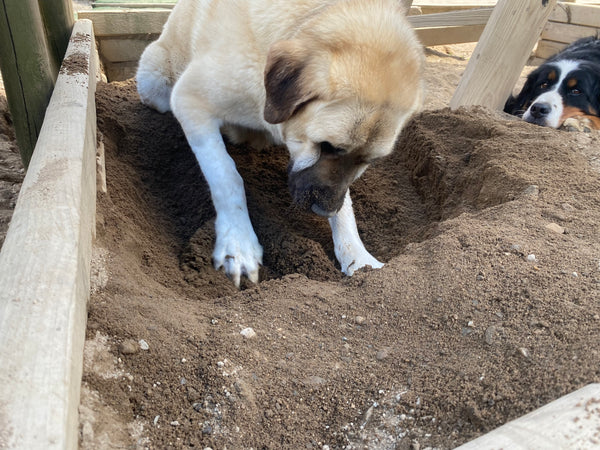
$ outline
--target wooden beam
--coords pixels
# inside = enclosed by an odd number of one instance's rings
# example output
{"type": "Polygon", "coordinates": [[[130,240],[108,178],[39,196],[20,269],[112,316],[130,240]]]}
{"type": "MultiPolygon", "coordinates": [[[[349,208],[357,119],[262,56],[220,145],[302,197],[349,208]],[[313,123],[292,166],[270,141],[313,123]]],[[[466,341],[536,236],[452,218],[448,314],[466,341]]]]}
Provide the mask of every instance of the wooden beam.
{"type": "Polygon", "coordinates": [[[423,14],[431,14],[448,12],[452,11],[467,10],[492,7],[497,3],[494,1],[475,3],[451,4],[439,3],[441,4],[421,4],[418,0],[414,3],[421,9],[423,14]]]}
{"type": "Polygon", "coordinates": [[[36,143],[58,71],[58,67],[50,53],[37,0],[0,0],[0,67],[5,86],[8,105],[13,118],[17,140],[23,163],[27,167],[36,143]]]}
{"type": "Polygon", "coordinates": [[[596,27],[600,24],[600,6],[595,5],[575,4],[566,4],[561,2],[557,6],[551,13],[548,20],[551,22],[555,22],[570,23],[587,26],[596,27]]]}
{"type": "Polygon", "coordinates": [[[141,35],[125,39],[104,39],[99,41],[99,51],[100,51],[104,61],[113,63],[118,62],[124,62],[139,61],[141,55],[144,50],[153,40],[157,39],[159,35],[141,35]]]}
{"type": "Polygon", "coordinates": [[[568,44],[566,43],[544,40],[539,42],[535,54],[535,58],[540,58],[544,60],[554,55],[565,48],[568,44]]]}
{"type": "Polygon", "coordinates": [[[477,42],[483,32],[485,25],[471,25],[469,26],[443,27],[425,28],[419,28],[415,29],[417,35],[423,46],[429,46],[455,44],[473,42],[477,42]]]}
{"type": "Polygon", "coordinates": [[[75,22],[73,33],[17,203],[0,257],[0,447],[6,449],[75,450],[78,446],[78,412],[90,271],[91,249],[95,210],[95,173],[96,135],[95,92],[96,74],[92,25],[89,20],[75,22]]]}
{"type": "Polygon", "coordinates": [[[77,14],[79,18],[92,20],[94,24],[94,31],[97,37],[121,36],[145,34],[160,34],[171,10],[166,9],[160,10],[139,10],[119,11],[115,10],[87,11],[82,11],[77,14]]]}
{"type": "Polygon", "coordinates": [[[465,11],[461,10],[443,13],[421,15],[408,17],[409,21],[414,28],[421,43],[425,46],[441,45],[474,42],[478,41],[492,13],[493,8],[482,8],[465,11]]]}
{"type": "Polygon", "coordinates": [[[414,28],[449,27],[454,26],[481,25],[485,25],[488,21],[494,8],[481,8],[479,9],[461,11],[463,10],[434,14],[426,14],[408,17],[409,21],[414,28]]]}
{"type": "Polygon", "coordinates": [[[45,27],[49,50],[55,63],[56,67],[59,67],[66,51],[74,22],[74,14],[71,0],[56,0],[51,2],[47,1],[38,1],[43,22],[45,27]]]}
{"type": "Polygon", "coordinates": [[[516,450],[541,449],[570,449],[597,448],[599,443],[600,417],[600,410],[598,406],[600,401],[600,384],[591,384],[556,400],[528,414],[510,422],[472,441],[457,448],[456,450],[494,450],[502,448],[516,450]]]}
{"type": "Polygon", "coordinates": [[[538,39],[550,13],[558,0],[500,0],[494,9],[486,27],[472,55],[450,103],[452,109],[468,105],[481,105],[493,109],[502,109],[516,82],[534,46],[538,39]]]}
{"type": "Polygon", "coordinates": [[[585,26],[554,22],[548,22],[541,35],[542,39],[550,40],[558,42],[571,43],[578,39],[589,36],[599,36],[598,28],[585,26]]]}

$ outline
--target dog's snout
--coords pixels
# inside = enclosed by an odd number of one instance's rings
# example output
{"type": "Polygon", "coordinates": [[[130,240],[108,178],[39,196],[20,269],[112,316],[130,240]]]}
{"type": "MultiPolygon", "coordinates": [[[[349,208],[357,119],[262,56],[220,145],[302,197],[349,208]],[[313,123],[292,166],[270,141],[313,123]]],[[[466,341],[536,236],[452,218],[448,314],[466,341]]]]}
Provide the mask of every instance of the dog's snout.
{"type": "Polygon", "coordinates": [[[545,117],[549,115],[552,109],[551,105],[549,103],[543,102],[537,102],[539,103],[534,103],[530,108],[530,112],[532,116],[539,119],[545,117]]]}
{"type": "Polygon", "coordinates": [[[307,180],[292,178],[290,181],[290,192],[296,205],[308,211],[311,211],[323,217],[331,217],[336,214],[343,204],[343,195],[345,191],[342,193],[330,186],[307,183],[307,180]]]}

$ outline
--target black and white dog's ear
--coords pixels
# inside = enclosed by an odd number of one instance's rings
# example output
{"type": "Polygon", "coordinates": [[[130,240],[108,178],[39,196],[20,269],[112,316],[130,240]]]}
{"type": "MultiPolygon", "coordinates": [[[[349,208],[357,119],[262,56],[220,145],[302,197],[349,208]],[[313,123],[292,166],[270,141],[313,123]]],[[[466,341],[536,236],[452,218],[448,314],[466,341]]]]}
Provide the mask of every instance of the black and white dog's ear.
{"type": "Polygon", "coordinates": [[[506,102],[504,108],[504,112],[512,115],[521,116],[525,111],[533,99],[535,83],[533,73],[527,79],[525,84],[520,92],[516,98],[511,94],[506,102]]]}
{"type": "Polygon", "coordinates": [[[277,124],[285,121],[291,117],[300,105],[304,104],[314,96],[305,79],[305,72],[309,57],[309,52],[298,41],[290,40],[275,43],[269,51],[264,74],[264,82],[266,93],[266,98],[264,110],[264,119],[271,124],[277,124]]]}
{"type": "Polygon", "coordinates": [[[517,98],[515,97],[511,94],[507,100],[504,106],[504,112],[509,113],[507,114],[515,115],[514,111],[518,110],[516,106],[517,102],[517,98]]]}

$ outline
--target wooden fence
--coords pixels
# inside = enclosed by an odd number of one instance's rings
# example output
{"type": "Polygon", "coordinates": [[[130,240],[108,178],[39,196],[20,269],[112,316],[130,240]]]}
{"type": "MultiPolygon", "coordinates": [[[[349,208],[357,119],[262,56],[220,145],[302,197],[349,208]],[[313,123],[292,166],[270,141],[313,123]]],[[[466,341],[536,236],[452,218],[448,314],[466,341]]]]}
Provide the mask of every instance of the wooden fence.
{"type": "Polygon", "coordinates": [[[31,0],[0,0],[0,66],[19,147],[24,165],[28,166],[44,117],[45,111],[52,93],[60,65],[65,52],[74,22],[72,4],[70,0],[43,1],[31,0]]]}

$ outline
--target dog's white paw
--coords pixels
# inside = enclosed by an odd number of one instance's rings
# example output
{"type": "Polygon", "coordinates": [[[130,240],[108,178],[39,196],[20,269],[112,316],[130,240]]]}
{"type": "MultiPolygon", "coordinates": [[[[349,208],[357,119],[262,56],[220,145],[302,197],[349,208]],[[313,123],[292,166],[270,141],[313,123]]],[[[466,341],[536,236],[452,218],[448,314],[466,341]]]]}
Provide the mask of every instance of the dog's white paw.
{"type": "Polygon", "coordinates": [[[582,116],[577,116],[575,117],[571,117],[566,119],[563,123],[560,128],[567,131],[579,131],[588,133],[592,131],[593,125],[590,119],[586,117],[582,116]]]}
{"type": "Polygon", "coordinates": [[[348,276],[352,276],[354,273],[356,271],[363,267],[370,266],[374,269],[382,268],[385,265],[379,261],[366,251],[365,252],[361,252],[357,255],[353,256],[349,254],[344,254],[340,261],[341,267],[343,273],[348,276]]]}
{"type": "Polygon", "coordinates": [[[236,287],[240,288],[241,277],[246,276],[251,282],[256,283],[259,281],[259,267],[262,263],[263,250],[251,226],[237,226],[231,223],[227,223],[220,226],[216,225],[216,234],[217,236],[215,248],[213,254],[213,261],[215,269],[219,270],[222,268],[228,277],[232,280],[236,287]]]}

